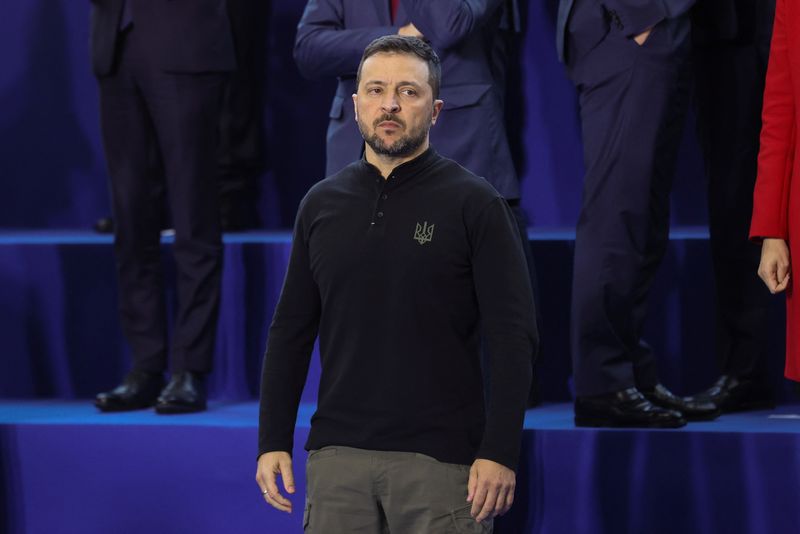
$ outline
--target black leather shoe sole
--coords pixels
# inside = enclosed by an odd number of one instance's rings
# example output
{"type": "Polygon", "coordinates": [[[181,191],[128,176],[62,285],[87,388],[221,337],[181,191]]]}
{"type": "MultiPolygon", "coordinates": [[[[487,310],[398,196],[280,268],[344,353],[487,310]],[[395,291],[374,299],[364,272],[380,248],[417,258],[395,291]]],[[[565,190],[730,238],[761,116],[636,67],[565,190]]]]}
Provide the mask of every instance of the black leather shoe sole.
{"type": "Polygon", "coordinates": [[[748,411],[770,410],[775,408],[775,403],[770,399],[747,399],[743,400],[729,400],[726,402],[720,404],[719,407],[722,413],[732,413],[748,411]]]}
{"type": "Polygon", "coordinates": [[[105,402],[96,399],[94,403],[95,407],[102,412],[120,412],[142,410],[150,408],[155,405],[155,400],[148,402],[127,403],[113,402],[105,402]]]}
{"type": "Polygon", "coordinates": [[[593,416],[580,416],[576,415],[574,420],[575,426],[580,427],[620,428],[680,428],[686,425],[686,420],[681,418],[677,419],[653,420],[646,421],[640,420],[622,420],[615,418],[609,418],[593,416]]]}
{"type": "Polygon", "coordinates": [[[201,405],[173,404],[169,403],[156,404],[155,409],[156,413],[163,415],[174,415],[192,413],[205,411],[207,407],[205,403],[201,405]]]}
{"type": "Polygon", "coordinates": [[[711,421],[715,420],[722,414],[722,410],[714,410],[716,411],[705,413],[692,413],[682,412],[685,419],[689,422],[698,422],[711,421]]]}

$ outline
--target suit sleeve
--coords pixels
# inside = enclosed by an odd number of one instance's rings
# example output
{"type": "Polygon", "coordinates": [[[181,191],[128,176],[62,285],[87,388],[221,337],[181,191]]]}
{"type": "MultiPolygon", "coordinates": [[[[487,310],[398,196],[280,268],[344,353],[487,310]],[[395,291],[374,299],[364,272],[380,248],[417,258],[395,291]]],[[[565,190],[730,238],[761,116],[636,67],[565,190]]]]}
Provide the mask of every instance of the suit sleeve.
{"type": "Polygon", "coordinates": [[[386,35],[396,34],[399,28],[395,26],[378,26],[358,28],[346,28],[344,24],[344,5],[342,0],[309,0],[298,26],[294,49],[294,57],[301,74],[310,79],[321,79],[339,76],[355,75],[365,47],[376,38],[386,35]]]}
{"type": "Polygon", "coordinates": [[[436,50],[444,50],[457,45],[476,31],[481,29],[506,0],[402,0],[410,20],[432,45],[436,50]]]}
{"type": "Polygon", "coordinates": [[[796,113],[790,69],[787,41],[786,0],[778,0],[776,11],[764,96],[757,179],[754,192],[754,201],[750,232],[751,239],[758,240],[766,237],[788,239],[788,207],[790,183],[794,164],[796,131],[795,120],[796,113]]]}
{"type": "Polygon", "coordinates": [[[518,230],[509,207],[504,199],[498,197],[479,214],[471,232],[473,276],[481,320],[482,335],[486,342],[490,361],[490,376],[485,431],[476,457],[494,461],[516,470],[520,448],[525,408],[531,381],[532,361],[538,342],[534,306],[529,276],[518,230]]]}
{"type": "Polygon", "coordinates": [[[259,455],[272,451],[292,451],[295,423],[300,400],[307,374],[314,343],[317,336],[321,308],[319,290],[311,274],[308,247],[308,237],[302,215],[304,210],[302,204],[295,226],[289,264],[278,304],[269,330],[267,348],[263,361],[259,421],[259,455]]]}
{"type": "Polygon", "coordinates": [[[605,0],[604,5],[611,11],[615,12],[623,26],[626,37],[633,37],[654,26],[665,19],[678,17],[686,13],[694,4],[696,0],[605,0]]]}

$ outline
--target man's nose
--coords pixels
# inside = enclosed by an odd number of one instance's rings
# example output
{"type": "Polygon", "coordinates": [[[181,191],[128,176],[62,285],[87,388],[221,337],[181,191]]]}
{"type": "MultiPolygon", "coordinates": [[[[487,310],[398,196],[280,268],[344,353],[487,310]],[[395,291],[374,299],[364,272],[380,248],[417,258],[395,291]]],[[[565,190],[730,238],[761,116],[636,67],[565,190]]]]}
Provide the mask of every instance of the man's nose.
{"type": "Polygon", "coordinates": [[[382,104],[382,108],[385,112],[390,113],[394,113],[398,111],[400,107],[395,95],[391,93],[387,93],[387,96],[383,100],[382,104]]]}

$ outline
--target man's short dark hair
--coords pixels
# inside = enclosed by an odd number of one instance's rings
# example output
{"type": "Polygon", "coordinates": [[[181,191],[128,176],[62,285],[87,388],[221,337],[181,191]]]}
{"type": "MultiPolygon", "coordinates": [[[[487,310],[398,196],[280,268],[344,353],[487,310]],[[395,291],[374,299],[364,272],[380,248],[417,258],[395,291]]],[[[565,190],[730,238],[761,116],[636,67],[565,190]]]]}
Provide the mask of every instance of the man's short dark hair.
{"type": "Polygon", "coordinates": [[[428,82],[432,89],[433,100],[438,99],[441,82],[441,63],[439,57],[426,42],[416,37],[393,35],[387,35],[373,40],[365,49],[360,62],[357,73],[356,84],[360,85],[362,67],[366,59],[378,53],[389,53],[413,55],[426,62],[429,72],[428,82]]]}

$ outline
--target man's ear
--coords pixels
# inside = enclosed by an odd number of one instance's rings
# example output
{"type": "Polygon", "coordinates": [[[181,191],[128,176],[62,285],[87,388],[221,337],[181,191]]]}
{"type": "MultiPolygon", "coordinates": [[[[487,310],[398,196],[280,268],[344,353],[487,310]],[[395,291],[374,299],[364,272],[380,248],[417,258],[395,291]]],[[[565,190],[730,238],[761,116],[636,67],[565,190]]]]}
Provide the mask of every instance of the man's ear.
{"type": "Polygon", "coordinates": [[[433,107],[431,124],[435,124],[442,109],[444,104],[443,100],[438,99],[433,101],[433,107]]]}
{"type": "Polygon", "coordinates": [[[357,95],[358,94],[354,93],[352,94],[352,98],[354,109],[354,117],[357,122],[358,120],[358,114],[357,99],[357,95]]]}

